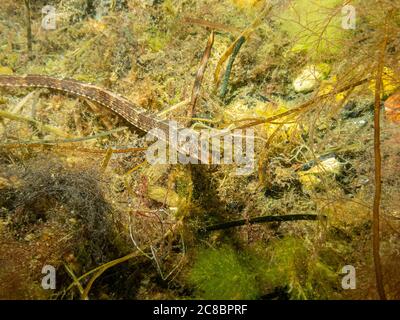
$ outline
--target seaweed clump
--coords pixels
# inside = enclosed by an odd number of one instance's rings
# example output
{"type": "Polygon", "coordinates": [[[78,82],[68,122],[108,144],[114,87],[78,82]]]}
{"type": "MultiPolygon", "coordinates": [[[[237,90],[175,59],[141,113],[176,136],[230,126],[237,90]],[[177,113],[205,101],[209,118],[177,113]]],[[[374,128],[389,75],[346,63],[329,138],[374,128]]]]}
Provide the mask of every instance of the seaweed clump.
{"type": "MultiPolygon", "coordinates": [[[[1,217],[6,222],[1,234],[4,240],[0,246],[0,251],[5,254],[15,247],[34,248],[35,257],[30,257],[31,262],[25,261],[26,256],[11,257],[7,264],[16,264],[8,276],[13,276],[17,269],[25,268],[31,264],[30,271],[24,269],[23,274],[27,274],[37,283],[41,278],[41,268],[45,265],[52,265],[62,272],[56,276],[61,292],[65,285],[69,285],[71,280],[65,273],[63,264],[67,264],[71,270],[78,274],[83,273],[103,263],[120,256],[125,252],[122,247],[118,235],[118,221],[113,219],[117,217],[111,204],[107,201],[104,189],[104,183],[95,169],[81,164],[76,164],[72,167],[58,158],[39,158],[30,160],[24,167],[14,168],[12,173],[19,182],[10,187],[4,188],[0,194],[1,217]]],[[[30,250],[25,250],[28,257],[30,250]]],[[[26,277],[24,282],[28,282],[26,277]]]]}

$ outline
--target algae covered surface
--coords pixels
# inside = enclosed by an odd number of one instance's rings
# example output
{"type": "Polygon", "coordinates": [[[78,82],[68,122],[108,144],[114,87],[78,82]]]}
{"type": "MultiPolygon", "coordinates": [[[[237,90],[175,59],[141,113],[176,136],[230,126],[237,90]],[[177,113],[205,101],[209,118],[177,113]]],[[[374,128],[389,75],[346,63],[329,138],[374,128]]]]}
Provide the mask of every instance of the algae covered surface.
{"type": "Polygon", "coordinates": [[[278,1],[250,0],[28,0],[22,1],[2,0],[0,16],[0,299],[262,299],[349,299],[400,299],[400,181],[400,2],[381,0],[345,1],[294,0],[278,1]],[[157,146],[148,134],[111,110],[109,101],[102,103],[76,92],[64,92],[50,86],[15,87],[6,84],[7,77],[33,74],[89,84],[125,98],[132,108],[145,108],[144,114],[203,138],[195,143],[211,145],[210,154],[201,165],[175,152],[173,140],[167,141],[165,157],[148,152],[157,146]]]}

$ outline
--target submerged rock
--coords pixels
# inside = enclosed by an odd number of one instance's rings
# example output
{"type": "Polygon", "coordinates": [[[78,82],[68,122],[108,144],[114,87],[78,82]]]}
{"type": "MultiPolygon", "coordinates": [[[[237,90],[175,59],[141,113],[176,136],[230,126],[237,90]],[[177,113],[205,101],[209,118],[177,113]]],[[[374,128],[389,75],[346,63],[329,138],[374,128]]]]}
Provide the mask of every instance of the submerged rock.
{"type": "Polygon", "coordinates": [[[385,109],[385,114],[388,120],[394,123],[400,123],[400,91],[392,95],[386,100],[384,105],[385,109]]]}
{"type": "Polygon", "coordinates": [[[303,191],[311,191],[315,188],[322,182],[319,176],[326,174],[339,174],[344,164],[337,160],[337,159],[334,155],[324,159],[319,160],[323,160],[317,164],[313,160],[313,166],[309,169],[305,169],[308,171],[302,171],[298,173],[299,180],[303,186],[303,191]]]}
{"type": "Polygon", "coordinates": [[[296,92],[302,93],[306,93],[311,91],[316,88],[319,82],[325,78],[325,74],[329,72],[329,66],[322,65],[322,66],[310,65],[305,67],[298,77],[293,81],[293,86],[296,92]]]}
{"type": "Polygon", "coordinates": [[[349,128],[353,127],[355,129],[361,128],[368,124],[368,122],[372,120],[373,114],[373,102],[369,101],[358,101],[360,102],[353,101],[349,101],[344,107],[341,111],[340,115],[342,120],[349,124],[349,128]]]}

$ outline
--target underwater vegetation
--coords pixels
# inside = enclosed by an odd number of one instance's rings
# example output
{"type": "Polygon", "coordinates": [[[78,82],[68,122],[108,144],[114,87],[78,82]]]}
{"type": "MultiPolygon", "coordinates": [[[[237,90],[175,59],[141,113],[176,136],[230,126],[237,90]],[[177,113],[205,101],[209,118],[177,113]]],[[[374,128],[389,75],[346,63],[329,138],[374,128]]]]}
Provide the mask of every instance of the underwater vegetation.
{"type": "Polygon", "coordinates": [[[400,181],[400,6],[398,1],[380,0],[347,1],[335,0],[83,0],[25,1],[2,0],[0,19],[0,299],[212,299],[303,300],[340,299],[400,299],[400,181]],[[197,144],[210,146],[206,164],[197,164],[200,152],[185,162],[181,156],[185,148],[172,144],[171,120],[179,124],[179,134],[188,130],[197,144]],[[166,162],[151,163],[147,154],[155,146],[147,134],[153,129],[167,130],[169,135],[157,141],[167,144],[166,162]],[[54,267],[58,285],[50,290],[43,288],[43,266],[54,267]]]}

